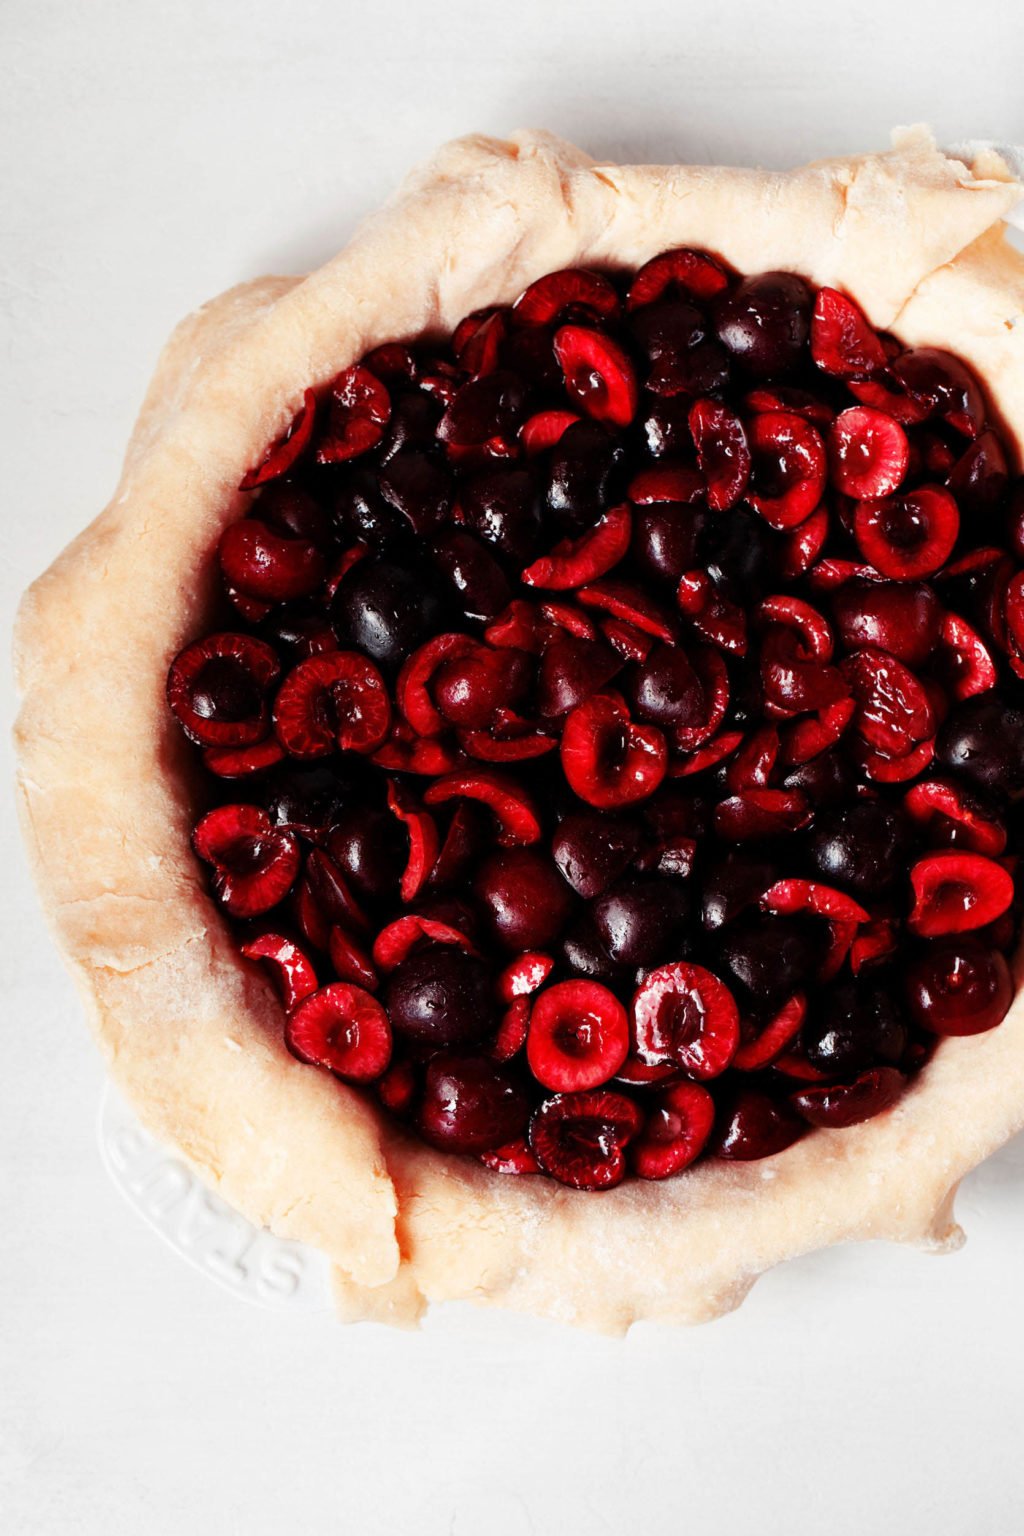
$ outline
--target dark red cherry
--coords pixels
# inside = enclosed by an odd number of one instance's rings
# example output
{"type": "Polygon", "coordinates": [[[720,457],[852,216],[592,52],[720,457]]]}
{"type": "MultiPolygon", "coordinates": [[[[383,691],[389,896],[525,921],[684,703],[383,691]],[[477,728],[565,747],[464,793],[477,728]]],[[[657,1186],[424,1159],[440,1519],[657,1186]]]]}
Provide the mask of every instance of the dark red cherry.
{"type": "Polygon", "coordinates": [[[354,565],[340,584],[331,605],[331,619],[341,643],[356,647],[382,666],[394,669],[431,634],[442,628],[442,605],[424,575],[389,562],[366,559],[354,565]]]}
{"type": "Polygon", "coordinates": [[[538,489],[529,470],[503,466],[485,469],[466,483],[460,492],[460,505],[467,525],[481,538],[518,566],[531,558],[539,547],[541,532],[541,516],[538,489]]]}
{"type": "Polygon", "coordinates": [[[684,882],[646,878],[620,879],[591,902],[591,914],[604,947],[614,962],[634,967],[656,964],[665,954],[678,951],[678,942],[688,917],[690,901],[684,882]]]}
{"type": "Polygon", "coordinates": [[[599,895],[627,869],[640,847],[641,832],[639,823],[629,817],[587,809],[569,812],[560,822],[552,843],[552,852],[555,862],[568,884],[583,898],[589,900],[599,895]]]}
{"type": "Polygon", "coordinates": [[[844,646],[850,650],[868,647],[886,651],[913,668],[925,661],[938,643],[942,621],[942,606],[933,589],[923,584],[862,582],[852,581],[838,588],[831,598],[839,634],[844,646]]]}
{"type": "Polygon", "coordinates": [[[810,923],[797,918],[753,914],[742,917],[722,930],[720,949],[723,961],[732,978],[743,985],[755,1000],[772,1004],[781,1002],[812,979],[822,956],[822,947],[810,923]]]}
{"type": "Polygon", "coordinates": [[[906,1020],[891,988],[883,984],[842,981],[833,985],[814,1004],[801,1032],[802,1048],[808,1062],[828,1077],[848,1076],[879,1064],[897,1064],[902,1060],[907,1044],[906,1020]]]}
{"type": "Polygon", "coordinates": [[[666,502],[645,507],[635,515],[632,549],[632,558],[643,574],[651,579],[676,585],[683,573],[696,563],[698,542],[704,523],[704,516],[698,509],[679,503],[666,502]]]}
{"type": "Polygon", "coordinates": [[[389,975],[383,999],[394,1031],[405,1039],[437,1048],[469,1044],[491,1033],[497,1022],[497,1012],[492,990],[489,968],[480,960],[452,945],[432,945],[412,952],[389,975]]]}
{"type": "Polygon", "coordinates": [[[720,296],[713,307],[716,334],[746,377],[758,379],[777,378],[797,366],[808,342],[810,317],[814,300],[811,290],[801,278],[787,272],[767,272],[743,279],[733,290],[720,296]]]}
{"type": "Polygon", "coordinates": [[[864,799],[844,807],[819,813],[810,836],[809,849],[814,864],[826,880],[867,897],[875,897],[888,890],[896,879],[904,877],[911,844],[910,828],[906,814],[899,808],[878,800],[864,799]]]}
{"type": "Polygon", "coordinates": [[[906,1076],[892,1067],[876,1067],[868,1069],[848,1083],[812,1085],[790,1096],[790,1104],[814,1127],[839,1129],[860,1123],[881,1113],[897,1101],[906,1085],[906,1076]]]}
{"type": "Polygon", "coordinates": [[[485,1056],[465,1053],[445,1052],[433,1057],[427,1066],[422,1097],[417,1114],[417,1123],[424,1138],[440,1150],[461,1153],[481,1153],[503,1145],[522,1135],[526,1128],[529,1106],[525,1092],[506,1069],[485,1056]]]}
{"type": "Polygon", "coordinates": [[[782,1152],[799,1139],[807,1130],[806,1123],[785,1103],[760,1090],[747,1088],[740,1090],[727,1101],[719,1117],[708,1148],[711,1155],[727,1160],[744,1161],[757,1160],[782,1152]]]}
{"type": "Polygon", "coordinates": [[[572,894],[547,855],[533,849],[515,848],[494,853],[480,868],[474,882],[474,892],[481,907],[485,923],[494,941],[503,949],[510,952],[548,948],[554,943],[568,919],[573,903],[572,894]]]}
{"type": "Polygon", "coordinates": [[[506,575],[491,553],[475,535],[467,530],[447,529],[440,533],[433,542],[434,560],[446,583],[451,601],[468,619],[485,622],[495,617],[507,604],[511,596],[511,589],[506,575]]]}
{"type": "Polygon", "coordinates": [[[922,1028],[939,1035],[970,1035],[993,1028],[1001,1022],[1012,1003],[1015,989],[1009,966],[1003,954],[973,936],[961,935],[926,945],[911,962],[906,975],[906,997],[912,1016],[922,1028]]]}
{"type": "Polygon", "coordinates": [[[643,663],[632,669],[628,679],[628,693],[635,718],[656,724],[668,730],[695,726],[705,717],[705,697],[703,684],[684,650],[680,647],[658,644],[643,663]]]}
{"type": "Polygon", "coordinates": [[[1015,793],[1024,787],[1024,711],[989,692],[972,698],[953,710],[939,733],[937,751],[938,761],[983,789],[1005,794],[1015,793]]]}
{"type": "Polygon", "coordinates": [[[408,837],[397,819],[385,812],[362,805],[353,805],[333,816],[326,844],[330,856],[349,882],[360,900],[381,901],[395,896],[406,861],[408,837]]]}
{"type": "Polygon", "coordinates": [[[569,427],[559,440],[550,457],[546,497],[548,509],[567,529],[580,528],[596,519],[604,509],[619,499],[612,494],[616,471],[624,456],[622,448],[608,431],[597,422],[582,421],[569,427]]]}
{"type": "Polygon", "coordinates": [[[731,922],[743,912],[755,905],[776,878],[776,865],[752,851],[733,848],[712,863],[704,876],[702,898],[702,918],[705,929],[712,932],[731,922]]]}

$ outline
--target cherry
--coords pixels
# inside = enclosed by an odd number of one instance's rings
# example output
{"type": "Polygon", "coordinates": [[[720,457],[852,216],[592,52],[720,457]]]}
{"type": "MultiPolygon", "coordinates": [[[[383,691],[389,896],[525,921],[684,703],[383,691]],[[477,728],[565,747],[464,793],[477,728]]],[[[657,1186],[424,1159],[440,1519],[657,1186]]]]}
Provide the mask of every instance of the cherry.
{"type": "Polygon", "coordinates": [[[788,1148],[804,1134],[807,1125],[788,1105],[757,1089],[740,1089],[727,1104],[717,1123],[709,1149],[714,1156],[727,1160],[748,1161],[772,1156],[788,1148]]]}
{"type": "Polygon", "coordinates": [[[778,1003],[798,989],[815,970],[821,958],[820,942],[813,928],[802,919],[750,914],[723,929],[720,945],[722,958],[729,974],[757,1000],[778,1003]]]}
{"type": "Polygon", "coordinates": [[[528,1102],[524,1091],[505,1068],[483,1056],[466,1053],[444,1052],[433,1057],[427,1066],[422,1097],[417,1114],[417,1123],[423,1137],[440,1150],[461,1153],[483,1153],[511,1141],[523,1133],[527,1122],[528,1102]]]}
{"type": "Polygon", "coordinates": [[[678,938],[687,918],[690,904],[685,885],[672,881],[633,878],[616,882],[591,902],[591,912],[598,934],[612,961],[631,966],[650,965],[671,948],[673,940],[678,938]]]}
{"type": "Polygon", "coordinates": [[[809,842],[810,855],[816,867],[826,879],[866,897],[875,897],[888,890],[904,869],[911,842],[907,816],[897,808],[879,800],[862,800],[818,815],[809,842]]]}
{"type": "Polygon", "coordinates": [[[593,520],[607,506],[613,504],[612,488],[616,471],[623,458],[623,452],[614,439],[599,423],[582,421],[569,427],[559,440],[550,457],[546,498],[548,509],[559,521],[571,528],[593,520]]]}
{"type": "Polygon", "coordinates": [[[568,919],[573,903],[572,894],[561,878],[556,867],[546,855],[531,849],[509,849],[491,855],[481,866],[474,882],[474,890],[493,940],[504,950],[512,952],[549,947],[556,940],[568,919]]]}
{"type": "Polygon", "coordinates": [[[629,1027],[625,1010],[610,990],[591,981],[567,981],[548,988],[539,995],[531,1011],[526,1045],[528,1062],[533,1075],[542,1086],[556,1092],[577,1092],[598,1087],[608,1081],[624,1063],[629,1047],[629,1027]]]}
{"type": "Polygon", "coordinates": [[[448,1047],[472,1043],[490,1033],[496,1022],[496,1009],[491,995],[489,972],[483,962],[454,946],[436,945],[413,952],[394,969],[388,977],[384,1000],[392,1026],[396,1033],[414,1042],[434,1047],[448,1047]]]}
{"type": "Polygon", "coordinates": [[[352,646],[382,666],[392,669],[397,667],[413,649],[441,626],[442,607],[438,598],[422,575],[389,562],[366,559],[357,563],[342,580],[331,606],[331,618],[341,642],[352,646]]]}
{"type": "Polygon", "coordinates": [[[921,584],[872,583],[852,581],[835,591],[832,602],[840,638],[846,649],[853,650],[868,647],[885,651],[913,668],[926,660],[938,643],[942,621],[942,607],[932,588],[921,584]]]}
{"type": "Polygon", "coordinates": [[[493,467],[485,470],[468,481],[462,492],[461,505],[466,522],[480,537],[514,562],[521,563],[531,557],[538,547],[541,533],[541,513],[537,487],[530,472],[518,467],[493,467]]]}
{"type": "Polygon", "coordinates": [[[1014,994],[1013,978],[1004,955],[975,937],[961,936],[926,945],[910,964],[906,978],[906,997],[912,1016],[922,1028],[939,1035],[969,1035],[991,1029],[1000,1023],[1010,1007],[1014,994]]]}
{"type": "Polygon", "coordinates": [[[832,986],[803,1026],[801,1037],[806,1060],[827,1076],[846,1076],[879,1064],[899,1064],[907,1046],[907,1024],[898,1004],[885,986],[843,981],[832,986]]]}
{"type": "Polygon", "coordinates": [[[810,289],[802,279],[786,272],[770,272],[744,279],[732,291],[720,296],[713,307],[716,333],[734,361],[748,377],[758,379],[777,377],[795,366],[808,339],[810,315],[814,300],[810,289]]]}
{"type": "Polygon", "coordinates": [[[327,840],[327,849],[338,868],[342,871],[360,900],[382,902],[395,896],[406,860],[407,839],[396,819],[382,811],[364,807],[340,810],[333,822],[327,840]]]}
{"type": "Polygon", "coordinates": [[[1003,794],[1015,793],[1024,787],[1024,710],[988,693],[972,698],[953,710],[939,734],[937,752],[940,762],[984,789],[1003,794]]]}
{"type": "Polygon", "coordinates": [[[588,900],[599,895],[627,869],[640,847],[641,830],[638,822],[626,816],[588,810],[571,811],[560,822],[552,843],[552,855],[563,877],[580,896],[588,900]]]}
{"type": "Polygon", "coordinates": [[[559,1095],[544,1101],[534,1113],[529,1128],[530,1145],[541,1166],[558,1181],[578,1190],[608,1189],[620,1183],[626,1171],[625,1149],[639,1130],[642,1122],[641,1112],[625,1095],[604,1089],[559,1095]]]}
{"type": "Polygon", "coordinates": [[[790,1103],[811,1125],[826,1128],[844,1128],[874,1117],[895,1103],[906,1085],[905,1075],[891,1067],[877,1067],[866,1070],[849,1083],[810,1086],[790,1096],[790,1103]]]}

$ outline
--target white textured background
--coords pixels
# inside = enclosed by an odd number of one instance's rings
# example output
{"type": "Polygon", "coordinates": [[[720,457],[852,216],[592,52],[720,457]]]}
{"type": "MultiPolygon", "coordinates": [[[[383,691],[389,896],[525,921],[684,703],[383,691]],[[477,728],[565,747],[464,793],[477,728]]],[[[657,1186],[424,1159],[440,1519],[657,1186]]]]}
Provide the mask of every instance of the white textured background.
{"type": "MultiPolygon", "coordinates": [[[[35,909],[5,802],[0,855],[0,1529],[12,1536],[276,1536],[279,1532],[479,1536],[665,1530],[828,1536],[1018,1536],[1024,1526],[1020,1441],[1024,1370],[1024,1145],[1009,1148],[968,1182],[958,1207],[971,1241],[945,1261],[879,1247],[830,1253],[766,1278],[739,1314],[704,1330],[676,1335],[641,1329],[621,1344],[523,1320],[450,1308],[414,1337],[248,1308],[176,1260],[121,1202],[100,1168],[93,1131],[102,1073],[35,909]]],[[[324,258],[424,150],[458,131],[548,125],[603,156],[769,163],[882,145],[892,124],[928,118],[945,142],[971,136],[1024,140],[1024,10],[991,0],[705,3],[393,0],[91,0],[0,2],[0,319],[2,323],[0,576],[5,630],[20,589],[104,503],[157,348],[180,314],[223,287],[267,270],[296,271],[324,258]]]]}

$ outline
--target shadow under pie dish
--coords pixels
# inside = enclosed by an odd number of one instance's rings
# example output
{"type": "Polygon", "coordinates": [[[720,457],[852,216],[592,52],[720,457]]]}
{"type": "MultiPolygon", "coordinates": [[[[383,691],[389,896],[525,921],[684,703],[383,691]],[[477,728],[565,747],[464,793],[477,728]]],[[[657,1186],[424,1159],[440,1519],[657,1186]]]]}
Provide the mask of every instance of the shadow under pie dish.
{"type": "Polygon", "coordinates": [[[21,805],[43,897],[115,1078],[144,1121],[250,1218],[329,1254],[342,1315],[411,1322],[429,1299],[469,1298],[612,1330],[641,1318],[698,1321],[734,1307],[759,1273],[785,1258],[845,1239],[882,1237],[950,1247],[957,1181],[1024,1124],[1024,1017],[1013,1003],[1024,733],[1024,504],[1017,481],[1024,424],[1024,270],[1000,223],[1020,193],[998,160],[966,167],[913,131],[890,152],[787,172],[599,165],[549,135],[447,146],[320,271],[236,288],[183,323],[167,346],[135,432],[117,497],[26,596],[19,627],[21,805]]]}

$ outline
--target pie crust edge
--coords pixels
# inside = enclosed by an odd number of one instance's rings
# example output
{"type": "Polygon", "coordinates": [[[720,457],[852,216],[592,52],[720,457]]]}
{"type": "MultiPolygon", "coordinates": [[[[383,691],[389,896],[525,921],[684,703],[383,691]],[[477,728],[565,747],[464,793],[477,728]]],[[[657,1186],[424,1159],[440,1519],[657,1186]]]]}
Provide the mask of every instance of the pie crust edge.
{"type": "Polygon", "coordinates": [[[734,1308],[760,1273],[787,1258],[846,1239],[887,1238],[949,1249],[961,1239],[951,1211],[959,1179],[1024,1125],[1024,996],[994,1032],[946,1043],[892,1111],[841,1133],[820,1131],[764,1163],[699,1165],[681,1178],[589,1196],[540,1179],[499,1177],[464,1159],[445,1158],[384,1123],[367,1099],[290,1058],[282,1040],[280,1007],[263,977],[241,962],[189,850],[190,754],[164,708],[163,685],[170,658],[201,629],[213,593],[209,555],[221,528],[243,510],[237,480],[292,417],[308,384],[320,384],[380,341],[451,328],[470,310],[510,299],[544,271],[579,263],[637,265],[671,244],[710,247],[743,272],[785,267],[852,293],[872,320],[910,343],[946,345],[976,367],[1018,453],[1024,448],[1024,318],[1024,259],[1004,241],[1001,218],[1021,193],[994,157],[972,169],[939,153],[924,130],[906,130],[890,153],[817,163],[788,173],[712,168],[602,166],[544,133],[455,140],[413,175],[342,253],[306,279],[270,278],[232,290],[184,321],[169,341],[147,394],[114,500],[27,593],[15,646],[24,702],[17,728],[19,810],[45,908],[115,1081],[147,1125],[253,1221],[321,1249],[334,1261],[340,1314],[408,1324],[429,1300],[470,1298],[615,1332],[642,1318],[698,1322],[734,1308]]]}

